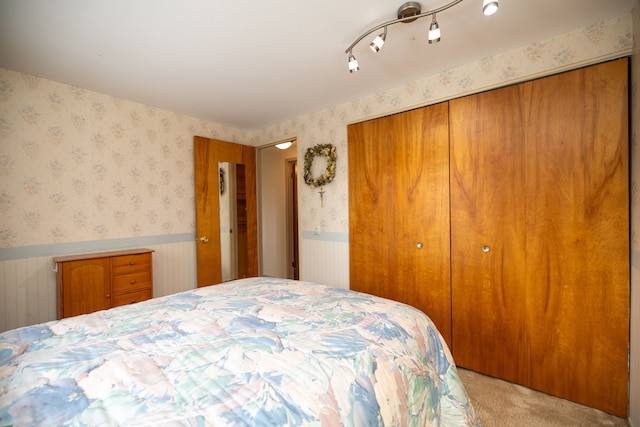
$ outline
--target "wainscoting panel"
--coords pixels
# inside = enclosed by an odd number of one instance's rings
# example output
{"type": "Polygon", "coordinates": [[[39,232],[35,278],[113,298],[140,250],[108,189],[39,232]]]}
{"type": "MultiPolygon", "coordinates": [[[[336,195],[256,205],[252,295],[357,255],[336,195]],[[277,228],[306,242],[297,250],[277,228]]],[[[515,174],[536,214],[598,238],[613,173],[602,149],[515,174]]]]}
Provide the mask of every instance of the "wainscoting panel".
{"type": "MultiPolygon", "coordinates": [[[[12,259],[0,261],[0,332],[57,319],[57,283],[52,256],[12,259]]],[[[154,296],[159,297],[195,288],[196,284],[196,264],[195,241],[182,242],[144,246],[154,250],[153,259],[154,296]]]]}
{"type": "Polygon", "coordinates": [[[191,289],[196,288],[196,246],[195,241],[191,242],[185,242],[167,245],[147,246],[149,248],[155,250],[153,257],[153,265],[154,297],[164,296],[191,289]]]}
{"type": "Polygon", "coordinates": [[[4,261],[0,262],[0,332],[23,326],[30,325],[55,319],[57,314],[56,279],[56,274],[53,270],[54,265],[50,257],[38,257],[4,261]]]}
{"type": "MultiPolygon", "coordinates": [[[[21,327],[57,319],[57,285],[52,256],[0,260],[0,332],[21,327]]],[[[153,261],[154,298],[196,288],[196,246],[195,241],[182,242],[144,246],[154,250],[153,261]]],[[[301,279],[316,282],[347,289],[349,280],[348,261],[348,242],[344,241],[309,239],[303,239],[301,250],[301,279]]]]}
{"type": "Polygon", "coordinates": [[[349,289],[349,245],[347,241],[310,239],[304,238],[304,233],[300,253],[300,276],[301,280],[309,281],[337,287],[345,289],[349,289]]]}

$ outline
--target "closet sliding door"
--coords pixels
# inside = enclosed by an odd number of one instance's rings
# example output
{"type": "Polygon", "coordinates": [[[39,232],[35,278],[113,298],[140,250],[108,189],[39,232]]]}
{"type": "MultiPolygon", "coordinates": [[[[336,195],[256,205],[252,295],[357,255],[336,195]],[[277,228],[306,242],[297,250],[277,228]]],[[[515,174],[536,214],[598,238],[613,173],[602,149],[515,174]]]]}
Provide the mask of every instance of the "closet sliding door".
{"type": "Polygon", "coordinates": [[[528,83],[526,87],[527,110],[526,161],[527,263],[527,291],[526,320],[531,351],[527,381],[531,386],[623,417],[627,417],[629,368],[629,218],[628,93],[627,60],[619,60],[528,83]],[[550,375],[538,375],[545,370],[550,375]]]}
{"type": "Polygon", "coordinates": [[[618,60],[506,88],[450,101],[451,163],[453,353],[458,365],[476,370],[621,416],[627,417],[628,393],[629,289],[628,89],[626,60],[618,60]]]}
{"type": "Polygon", "coordinates": [[[448,177],[449,171],[448,136],[448,105],[443,103],[387,117],[350,125],[348,131],[350,238],[350,285],[352,289],[384,297],[409,304],[422,310],[432,319],[449,344],[451,336],[451,310],[448,177]]]}
{"type": "Polygon", "coordinates": [[[451,226],[453,353],[457,364],[482,373],[512,381],[518,382],[519,361],[514,363],[514,356],[527,352],[523,337],[524,316],[523,304],[526,300],[525,234],[524,117],[521,86],[513,86],[450,101],[451,161],[451,226]]]}

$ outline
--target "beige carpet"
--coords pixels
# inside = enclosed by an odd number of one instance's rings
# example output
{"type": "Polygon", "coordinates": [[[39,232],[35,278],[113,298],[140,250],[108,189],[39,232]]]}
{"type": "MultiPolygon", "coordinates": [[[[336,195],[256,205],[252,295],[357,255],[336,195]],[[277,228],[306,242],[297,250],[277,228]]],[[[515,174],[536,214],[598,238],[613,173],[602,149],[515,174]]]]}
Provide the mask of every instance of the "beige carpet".
{"type": "Polygon", "coordinates": [[[607,414],[601,411],[561,399],[514,384],[486,376],[467,370],[459,368],[459,375],[468,392],[472,403],[479,417],[483,427],[521,426],[546,427],[552,427],[629,426],[626,420],[607,414]]]}

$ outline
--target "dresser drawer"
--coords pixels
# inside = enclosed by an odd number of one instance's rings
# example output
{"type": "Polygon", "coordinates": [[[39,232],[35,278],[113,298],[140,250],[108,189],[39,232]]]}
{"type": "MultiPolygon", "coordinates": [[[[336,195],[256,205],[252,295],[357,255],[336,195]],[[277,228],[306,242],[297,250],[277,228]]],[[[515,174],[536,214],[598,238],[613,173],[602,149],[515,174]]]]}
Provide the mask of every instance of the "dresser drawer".
{"type": "Polygon", "coordinates": [[[151,271],[141,271],[134,273],[113,277],[113,291],[114,295],[146,289],[151,289],[152,285],[151,275],[151,271]]]}
{"type": "Polygon", "coordinates": [[[150,270],[151,266],[151,253],[142,253],[144,254],[125,255],[111,258],[112,262],[112,275],[114,276],[121,275],[144,270],[150,270]]]}
{"type": "Polygon", "coordinates": [[[112,305],[113,307],[126,305],[135,303],[150,299],[151,297],[151,290],[150,289],[146,290],[142,290],[134,292],[118,295],[113,295],[112,305]]]}

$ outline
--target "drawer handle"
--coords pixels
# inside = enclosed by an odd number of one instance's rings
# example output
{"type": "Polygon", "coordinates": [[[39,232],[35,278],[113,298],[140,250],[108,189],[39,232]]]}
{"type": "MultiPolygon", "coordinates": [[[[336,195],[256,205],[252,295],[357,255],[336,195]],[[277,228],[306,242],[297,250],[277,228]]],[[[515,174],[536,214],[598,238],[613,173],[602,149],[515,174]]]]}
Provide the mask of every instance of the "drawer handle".
{"type": "Polygon", "coordinates": [[[108,294],[104,297],[106,298],[110,298],[110,294],[108,294]]]}
{"type": "Polygon", "coordinates": [[[130,284],[135,284],[136,282],[136,280],[132,280],[131,279],[130,284]]]}
{"type": "Polygon", "coordinates": [[[130,264],[131,265],[135,265],[135,261],[131,261],[130,264]]]}

